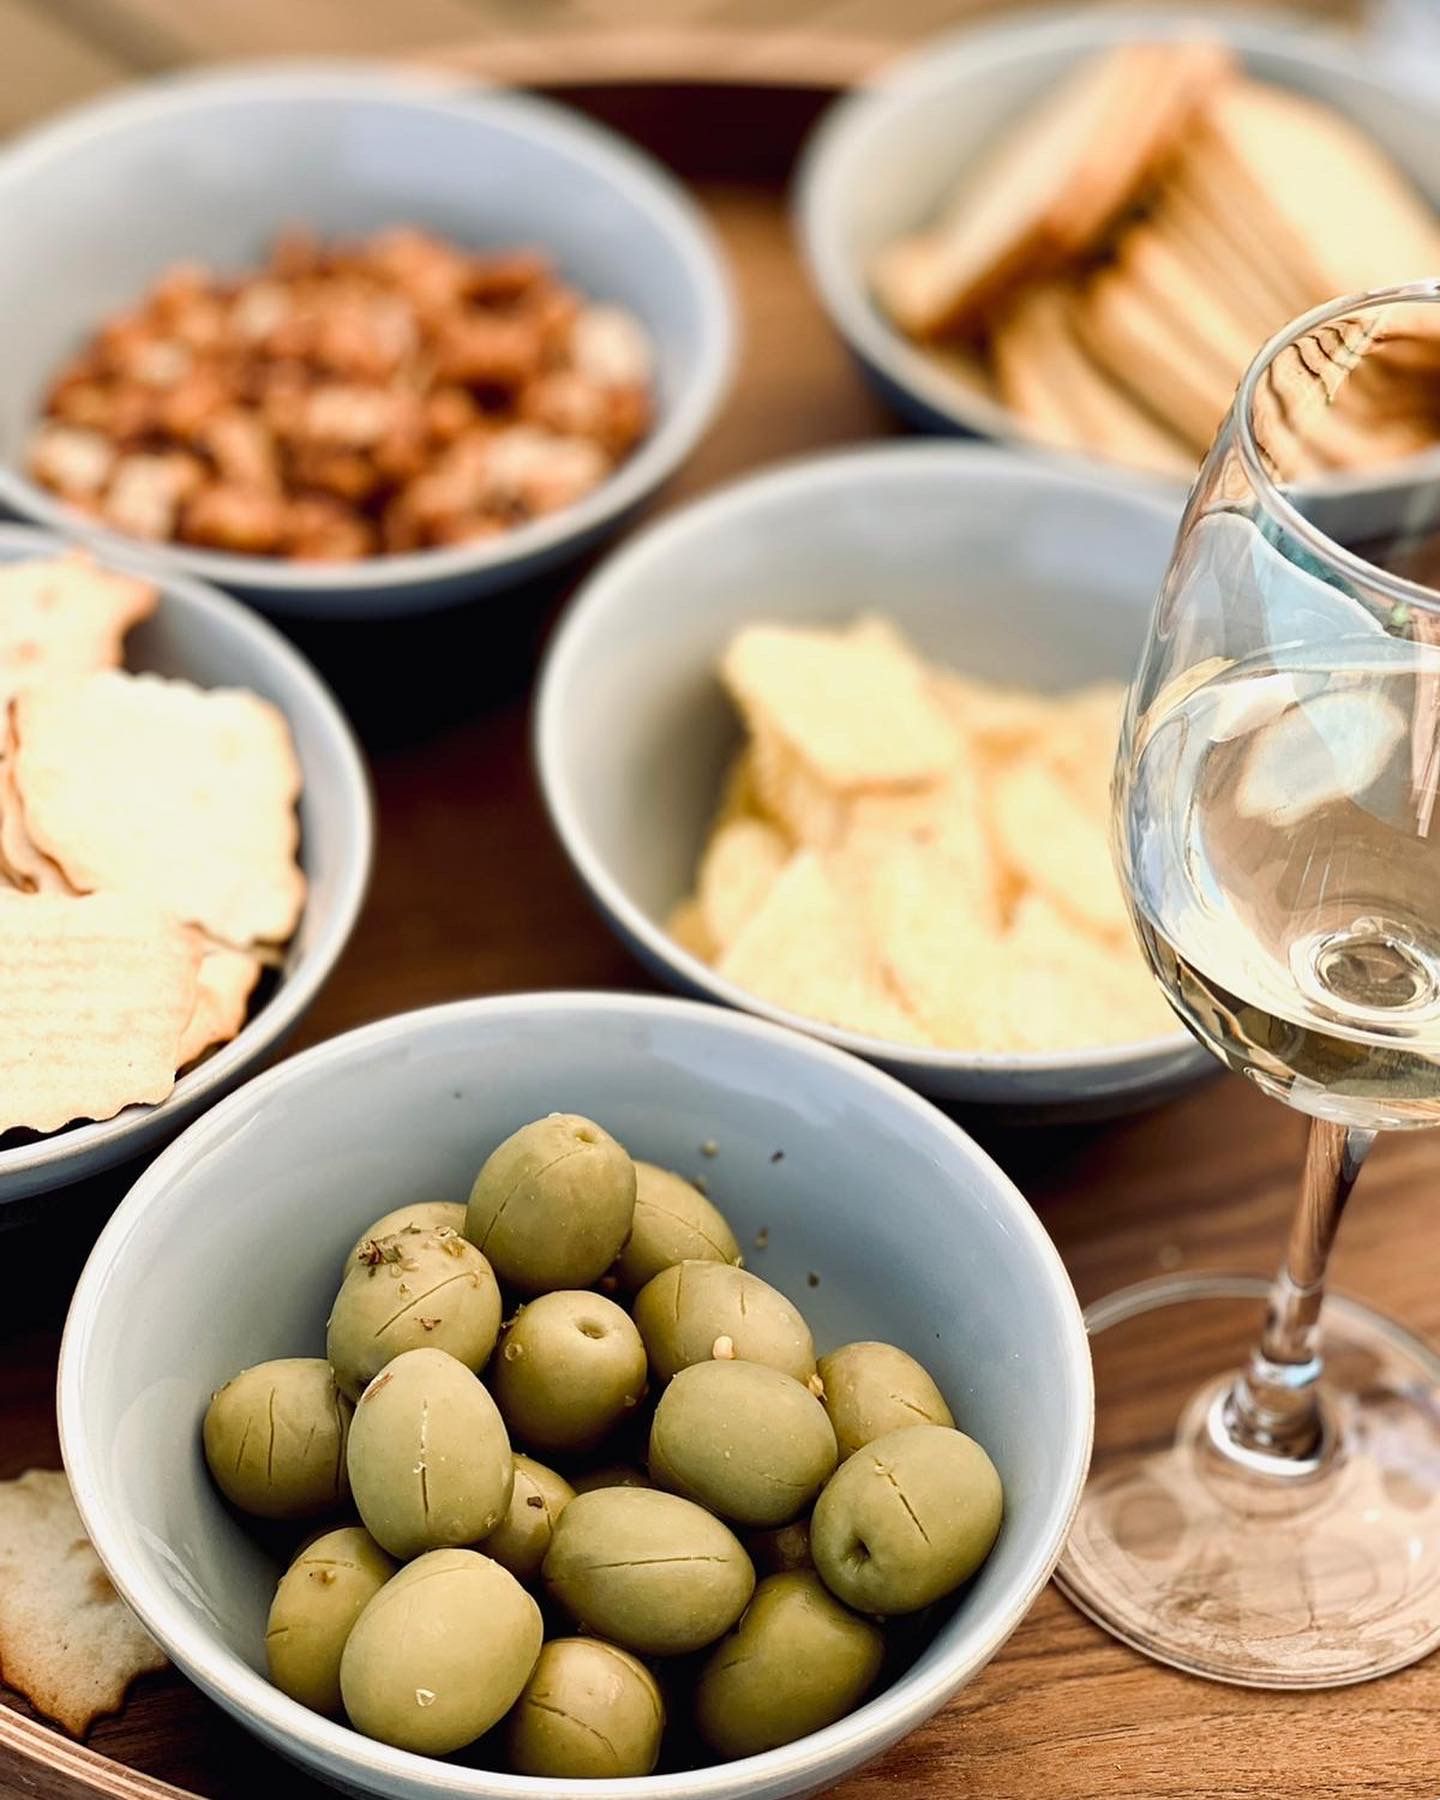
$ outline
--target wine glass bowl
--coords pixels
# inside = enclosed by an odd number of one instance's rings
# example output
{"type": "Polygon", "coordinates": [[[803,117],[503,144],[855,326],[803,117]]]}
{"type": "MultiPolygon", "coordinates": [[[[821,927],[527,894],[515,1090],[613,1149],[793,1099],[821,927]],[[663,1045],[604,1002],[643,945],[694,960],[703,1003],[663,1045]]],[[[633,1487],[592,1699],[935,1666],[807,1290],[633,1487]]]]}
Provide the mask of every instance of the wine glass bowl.
{"type": "MultiPolygon", "coordinates": [[[[1424,283],[1318,308],[1274,339],[1255,360],[1193,490],[1131,690],[1115,778],[1114,848],[1137,934],[1156,976],[1183,1022],[1225,1064],[1312,1120],[1299,1208],[1256,1349],[1194,1392],[1194,1365],[1170,1359],[1162,1386],[1174,1431],[1105,1432],[1059,1580],[1081,1607],[1135,1646],[1192,1672],[1250,1685],[1307,1688],[1367,1679],[1414,1661],[1440,1642],[1440,1357],[1368,1307],[1324,1299],[1326,1265],[1345,1204],[1377,1131],[1440,1125],[1440,593],[1423,579],[1440,575],[1440,283],[1424,283]]],[[[1192,1338],[1197,1314],[1255,1301],[1255,1283],[1202,1275],[1141,1285],[1092,1309],[1104,1420],[1104,1369],[1192,1338]]]]}

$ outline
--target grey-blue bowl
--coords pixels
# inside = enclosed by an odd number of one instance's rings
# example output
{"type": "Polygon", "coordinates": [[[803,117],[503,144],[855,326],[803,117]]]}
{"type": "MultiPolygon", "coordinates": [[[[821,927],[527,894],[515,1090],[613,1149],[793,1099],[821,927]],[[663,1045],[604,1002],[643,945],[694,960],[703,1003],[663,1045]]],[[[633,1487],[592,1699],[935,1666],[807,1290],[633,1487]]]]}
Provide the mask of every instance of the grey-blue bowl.
{"type": "MultiPolygon", "coordinates": [[[[153,1150],[263,1063],[294,1029],[336,964],[354,928],[369,880],[374,841],[373,807],[364,759],[341,710],[318,675],[281,634],[245,606],[193,580],[146,565],[131,546],[103,553],[106,563],[155,580],[161,594],[157,612],[130,634],[126,648],[127,667],[189,678],[202,686],[246,686],[278,705],[290,724],[303,775],[300,858],[308,888],[304,914],[284,956],[277,986],[236,1037],[181,1077],[170,1096],[157,1106],[130,1106],[109,1120],[84,1123],[0,1149],[0,1216],[8,1204],[61,1187],[153,1150]]],[[[0,524],[0,563],[59,553],[64,541],[26,527],[0,524]]]]}
{"type": "Polygon", "coordinates": [[[487,542],[329,566],[163,545],[145,547],[155,568],[200,575],[275,613],[377,617],[444,605],[506,589],[582,552],[630,515],[685,459],[712,417],[729,383],[734,333],[728,277],[709,229],[679,186],[637,149],[563,108],[531,97],[375,67],[296,63],[168,78],[78,109],[0,150],[0,507],[107,545],[128,541],[98,530],[23,474],[22,448],[48,378],[103,317],[134,302],[169,263],[190,259],[237,271],[254,264],[280,228],[299,221],[327,234],[357,235],[411,222],[470,244],[536,244],[554,253],[562,273],[589,294],[630,307],[651,335],[657,357],[658,417],[653,432],[608,482],[573,506],[487,542]]]}
{"type": "Polygon", "coordinates": [[[301,1707],[265,1681],[263,1637],[277,1566],[221,1501],[202,1464],[199,1423],[212,1389],[241,1367],[279,1355],[322,1353],[325,1319],[346,1248],[373,1217],[417,1196],[463,1198],[484,1156],[519,1123],[558,1107],[599,1119],[636,1155],[705,1177],[736,1228],[750,1265],[797,1300],[824,1349],[857,1337],[897,1341],[930,1366],[959,1420],[994,1456],[1006,1489],[1006,1517],[995,1550],[911,1668],[847,1719],[780,1750],[691,1773],[583,1783],[595,1800],[775,1800],[822,1790],[932,1715],[985,1664],[1019,1622],[1053,1569],[1081,1490],[1091,1442],[1092,1384],[1085,1328],[1066,1273],[1042,1226],[1007,1178],[955,1125],[899,1084],[832,1047],[724,1009],[665,999],[563,993],[492,998],[412,1013],[337,1038],[258,1078],[193,1127],[139,1179],[99,1239],[74,1295],[60,1361],[59,1410],[65,1462],[87,1530],[117,1587],[186,1675],[268,1745],[350,1792],[405,1800],[561,1800],[582,1791],[575,1783],[495,1774],[386,1747],[301,1707]]]}
{"type": "Polygon", "coordinates": [[[715,671],[728,640],[743,623],[757,619],[840,622],[870,610],[892,617],[923,653],[940,663],[997,681],[1054,689],[1131,676],[1173,539],[1179,507],[1111,477],[1081,474],[985,446],[915,441],[810,458],[742,480],[661,520],[616,553],[583,585],[552,644],[541,677],[536,719],[537,760],[547,807],[568,855],[612,929],[668,984],[802,1028],[873,1060],[929,1095],[1056,1119],[1117,1113],[1164,1098],[1215,1066],[1183,1029],[1145,1043],[1044,1054],[971,1053],[895,1045],[794,1015],[737,987],[679,946],[663,927],[671,908],[689,889],[724,769],[740,733],[715,671]]]}
{"type": "MultiPolygon", "coordinates": [[[[886,71],[874,86],[838,102],[821,121],[806,149],[795,184],[795,226],[814,283],[832,321],[875,386],[895,409],[923,430],[986,436],[1045,453],[1068,466],[1092,466],[1098,460],[1047,446],[995,399],[954,379],[891,323],[871,294],[866,274],[881,246],[931,220],[982,145],[1053,86],[1075,63],[1116,42],[1210,33],[1229,42],[1256,76],[1321,98],[1365,129],[1440,207],[1440,92],[1402,87],[1352,42],[1271,14],[1129,7],[1054,11],[1014,23],[955,32],[920,48],[886,71]]],[[[1177,484],[1150,474],[1124,472],[1135,485],[1174,490],[1177,484]]]]}

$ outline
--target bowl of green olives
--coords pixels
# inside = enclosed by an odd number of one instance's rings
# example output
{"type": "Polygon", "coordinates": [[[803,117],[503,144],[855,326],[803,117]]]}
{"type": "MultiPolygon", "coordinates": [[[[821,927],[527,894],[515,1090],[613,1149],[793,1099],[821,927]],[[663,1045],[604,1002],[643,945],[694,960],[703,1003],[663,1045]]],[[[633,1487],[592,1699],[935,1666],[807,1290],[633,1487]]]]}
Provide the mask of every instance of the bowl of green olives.
{"type": "Polygon", "coordinates": [[[956,1125],[893,1079],[840,1051],[754,1018],[685,1001],[550,993],[468,1002],[398,1017],[333,1040],[257,1079],[188,1131],[142,1176],[108,1224],[77,1287],[62,1351],[59,1402],[66,1466],[87,1528],[115,1584],[186,1675],[274,1749],[347,1791],[416,1799],[556,1800],[582,1786],[612,1800],[774,1800],[817,1791],[888,1747],[945,1704],[1011,1633],[1054,1567],[1086,1473],[1093,1421],[1090,1364],[1079,1307],[1054,1249],[1021,1195],[956,1125]]]}

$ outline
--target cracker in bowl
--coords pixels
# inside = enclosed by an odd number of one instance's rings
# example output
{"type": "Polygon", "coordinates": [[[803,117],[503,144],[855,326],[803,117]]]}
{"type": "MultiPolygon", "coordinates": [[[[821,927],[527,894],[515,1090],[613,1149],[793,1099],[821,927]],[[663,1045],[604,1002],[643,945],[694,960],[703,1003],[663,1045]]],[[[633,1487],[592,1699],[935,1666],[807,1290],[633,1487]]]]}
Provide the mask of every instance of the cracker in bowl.
{"type": "Polygon", "coordinates": [[[785,1009],[890,1042],[965,1051],[1029,1054],[1134,1042],[1174,1031],[1174,1020],[1134,941],[1108,850],[1108,787],[1124,692],[1114,683],[1057,696],[1002,688],[924,664],[888,622],[869,618],[840,631],[755,624],[738,634],[722,661],[722,677],[750,736],[729,777],[697,870],[696,891],[674,910],[669,927],[677,942],[741,987],[785,1009]]]}
{"type": "Polygon", "coordinates": [[[103,569],[80,552],[0,566],[0,1131],[51,1132],[79,1119],[104,1120],[132,1104],[157,1104],[168,1097],[180,1071],[238,1034],[247,1020],[266,964],[277,962],[304,909],[305,881],[298,862],[300,769],[287,720],[268,700],[244,690],[214,690],[120,667],[125,632],[157,604],[150,584],[103,569]]]}

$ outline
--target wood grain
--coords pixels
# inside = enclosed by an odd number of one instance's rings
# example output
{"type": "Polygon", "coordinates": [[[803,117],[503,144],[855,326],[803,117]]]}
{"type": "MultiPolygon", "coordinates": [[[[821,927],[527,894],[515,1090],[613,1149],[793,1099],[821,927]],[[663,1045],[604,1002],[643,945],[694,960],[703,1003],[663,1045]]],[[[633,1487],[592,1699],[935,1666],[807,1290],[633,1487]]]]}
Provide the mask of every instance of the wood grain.
{"type": "MultiPolygon", "coordinates": [[[[472,993],[574,985],[644,987],[646,977],[598,922],[553,840],[537,799],[528,748],[528,689],[538,648],[564,594],[552,585],[427,622],[297,632],[361,721],[374,769],[381,828],[376,882],[355,940],[293,1047],[399,1009],[472,993]]],[[[835,1792],[844,1800],[964,1794],[970,1800],[1216,1800],[1435,1800],[1440,1753],[1440,1663],[1341,1693],[1285,1697],[1224,1689],[1161,1670],[1109,1640],[1049,1589],[997,1660],[937,1719],[835,1792]]],[[[1005,1131],[967,1120],[1029,1195],[1060,1246],[1084,1300],[1164,1269],[1214,1267],[1265,1270],[1279,1252],[1302,1146],[1299,1121],[1227,1077],[1152,1115],[1098,1129],[1005,1131]]],[[[747,328],[742,374],[726,412],[660,509],[758,463],[892,429],[828,330],[793,256],[782,198],[790,153],[821,102],[815,93],[700,91],[646,97],[614,87],[586,97],[598,115],[621,119],[691,176],[734,261],[747,328]]],[[[251,1800],[262,1794],[317,1800],[322,1791],[277,1761],[175,1675],[145,1678],[122,1715],[97,1725],[87,1753],[37,1724],[16,1695],[0,1711],[0,1794],[62,1800],[99,1792],[134,1800],[174,1800],[171,1784],[213,1800],[251,1800]]],[[[127,1182],[123,1171],[92,1189],[48,1201],[41,1222],[3,1241],[18,1279],[0,1331],[0,1477],[58,1460],[51,1389],[67,1286],[97,1225],[127,1182]]],[[[1440,1141],[1424,1134],[1383,1142],[1367,1170],[1341,1240],[1336,1280],[1431,1335],[1440,1334],[1440,1290],[1428,1257],[1440,1141]]],[[[1170,1352],[1206,1374],[1204,1345],[1176,1342],[1170,1352]]]]}

